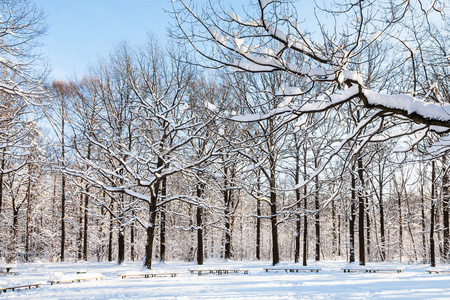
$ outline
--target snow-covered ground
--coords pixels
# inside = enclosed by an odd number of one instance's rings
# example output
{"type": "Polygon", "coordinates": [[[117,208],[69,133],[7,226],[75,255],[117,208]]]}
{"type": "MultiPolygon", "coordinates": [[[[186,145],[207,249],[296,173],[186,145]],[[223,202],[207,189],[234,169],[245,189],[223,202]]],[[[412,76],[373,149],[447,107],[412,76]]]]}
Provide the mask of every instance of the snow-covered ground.
{"type": "MultiPolygon", "coordinates": [[[[147,272],[142,267],[142,262],[129,262],[120,266],[113,263],[34,263],[17,265],[18,276],[0,276],[0,287],[5,287],[26,284],[44,283],[39,289],[9,291],[0,297],[4,299],[165,299],[384,299],[388,298],[409,299],[450,298],[450,274],[429,274],[425,272],[430,267],[423,265],[408,265],[371,263],[367,266],[375,268],[400,267],[405,269],[400,273],[343,273],[342,268],[349,265],[344,262],[329,262],[311,263],[310,267],[317,267],[323,269],[318,273],[306,273],[266,272],[262,269],[271,267],[270,262],[238,262],[208,261],[202,266],[184,262],[173,262],[155,264],[151,272],[158,273],[175,272],[179,274],[175,277],[131,278],[122,279],[116,275],[125,273],[129,274],[147,272]],[[250,274],[205,275],[189,274],[188,269],[248,269],[250,274]],[[68,279],[90,275],[94,276],[104,275],[105,279],[75,283],[51,285],[46,281],[64,278],[68,279]],[[76,271],[87,271],[82,275],[76,275],[76,271]]],[[[276,267],[300,267],[296,264],[283,263],[276,267]]],[[[450,269],[450,266],[442,265],[438,269],[450,269]]]]}

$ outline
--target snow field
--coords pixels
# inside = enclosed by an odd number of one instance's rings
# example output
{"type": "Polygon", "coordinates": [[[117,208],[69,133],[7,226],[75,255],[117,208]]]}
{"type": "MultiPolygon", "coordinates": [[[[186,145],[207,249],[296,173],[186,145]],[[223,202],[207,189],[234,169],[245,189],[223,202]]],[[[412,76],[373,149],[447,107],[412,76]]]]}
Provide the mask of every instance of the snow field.
{"type": "MultiPolygon", "coordinates": [[[[0,277],[0,287],[7,287],[24,284],[45,283],[41,288],[4,293],[1,297],[5,299],[170,299],[425,299],[450,298],[450,274],[429,274],[425,272],[429,267],[425,265],[410,265],[370,263],[369,267],[377,268],[402,267],[406,269],[401,273],[343,273],[341,267],[349,267],[345,262],[327,262],[313,263],[309,266],[323,269],[318,273],[306,273],[266,272],[262,269],[271,267],[269,262],[239,262],[207,261],[205,265],[199,266],[194,263],[174,262],[155,264],[151,272],[142,268],[142,262],[129,262],[120,266],[114,263],[39,263],[19,264],[17,270],[20,274],[16,276],[8,276],[0,277]],[[250,269],[250,274],[203,275],[190,274],[188,269],[250,269]],[[58,278],[87,278],[93,275],[103,275],[106,279],[66,284],[50,285],[46,281],[58,278]],[[165,273],[178,272],[177,277],[130,278],[122,279],[116,274],[137,274],[143,272],[165,273]],[[86,271],[86,274],[77,275],[76,271],[86,271]]],[[[276,267],[301,268],[298,264],[284,263],[276,267]]],[[[446,269],[450,266],[444,265],[437,269],[446,269]]]]}

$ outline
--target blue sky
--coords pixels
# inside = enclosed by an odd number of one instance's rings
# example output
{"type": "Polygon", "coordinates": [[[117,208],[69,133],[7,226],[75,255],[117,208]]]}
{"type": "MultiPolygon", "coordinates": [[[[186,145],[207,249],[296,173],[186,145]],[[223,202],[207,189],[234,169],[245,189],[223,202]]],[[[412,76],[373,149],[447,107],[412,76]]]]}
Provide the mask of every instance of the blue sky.
{"type": "Polygon", "coordinates": [[[126,40],[132,45],[139,45],[144,43],[148,32],[154,32],[160,41],[165,43],[166,28],[170,21],[169,17],[163,9],[171,9],[171,1],[163,0],[34,0],[35,4],[43,9],[48,27],[48,32],[41,40],[43,54],[48,57],[52,71],[51,75],[52,79],[67,79],[75,75],[80,76],[85,73],[89,64],[94,65],[100,56],[106,57],[120,41],[126,40]]]}
{"type": "MultiPolygon", "coordinates": [[[[143,45],[148,33],[154,33],[164,46],[167,42],[166,29],[170,22],[170,16],[164,10],[172,10],[172,0],[32,0],[37,6],[43,9],[48,27],[48,32],[41,40],[42,45],[41,52],[48,57],[52,72],[49,79],[70,79],[75,76],[79,77],[86,73],[89,65],[95,65],[100,57],[107,57],[119,42],[126,41],[131,45],[143,45]]],[[[232,6],[238,11],[253,1],[247,0],[225,0],[221,3],[226,7],[232,6]]],[[[300,11],[312,4],[310,3],[299,2],[300,11]]]]}

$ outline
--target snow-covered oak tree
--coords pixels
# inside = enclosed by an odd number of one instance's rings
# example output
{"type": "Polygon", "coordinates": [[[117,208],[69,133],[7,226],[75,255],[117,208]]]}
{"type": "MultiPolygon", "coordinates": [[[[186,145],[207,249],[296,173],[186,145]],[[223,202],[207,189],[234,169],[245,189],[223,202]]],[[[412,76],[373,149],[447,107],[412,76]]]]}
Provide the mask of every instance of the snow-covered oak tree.
{"type": "Polygon", "coordinates": [[[44,73],[37,72],[35,60],[39,57],[34,49],[36,45],[36,38],[45,32],[42,12],[25,0],[2,0],[0,4],[0,70],[1,74],[0,79],[0,152],[2,153],[0,167],[0,214],[2,203],[3,176],[8,173],[16,171],[25,165],[21,164],[11,168],[6,168],[7,162],[15,151],[12,147],[27,148],[25,140],[30,133],[28,129],[30,124],[27,119],[31,120],[30,115],[26,116],[30,111],[27,105],[31,103],[40,103],[40,99],[43,95],[41,87],[41,82],[44,73]]]}
{"type": "Polygon", "coordinates": [[[33,104],[37,104],[42,101],[37,100],[44,95],[41,85],[46,73],[43,69],[39,70],[43,65],[39,55],[35,49],[37,45],[36,39],[40,36],[45,33],[46,28],[43,19],[44,19],[43,12],[27,0],[2,0],[0,3],[0,35],[1,39],[0,50],[0,68],[2,75],[0,81],[0,90],[4,93],[18,96],[27,102],[33,104]]]}
{"type": "MultiPolygon", "coordinates": [[[[124,233],[125,227],[134,222],[139,224],[146,230],[145,267],[151,268],[157,217],[166,204],[174,200],[194,201],[190,195],[169,195],[165,187],[171,177],[195,166],[200,166],[210,155],[210,149],[191,159],[187,159],[185,154],[194,140],[204,140],[200,133],[212,119],[197,120],[189,110],[188,96],[194,77],[193,68],[179,59],[171,59],[157,45],[154,39],[150,38],[146,47],[138,50],[133,49],[125,44],[121,44],[107,62],[99,65],[90,76],[86,76],[80,86],[79,93],[80,102],[92,112],[88,118],[85,114],[81,114],[74,129],[77,158],[85,168],[66,170],[69,174],[81,178],[93,186],[106,192],[115,201],[116,209],[110,211],[119,223],[119,263],[123,261],[125,245],[124,233]],[[94,151],[100,153],[99,157],[91,155],[94,151]],[[135,215],[136,211],[145,212],[135,215]]],[[[104,208],[110,209],[105,202],[104,208]]]]}
{"type": "Polygon", "coordinates": [[[389,138],[401,134],[421,133],[425,135],[432,131],[440,133],[448,133],[450,126],[450,108],[442,96],[439,78],[424,74],[437,74],[436,69],[448,69],[448,57],[445,50],[446,39],[439,35],[440,15],[446,8],[437,1],[392,1],[388,3],[368,1],[342,1],[334,7],[326,8],[316,7],[317,22],[316,32],[311,32],[310,25],[302,21],[306,16],[295,14],[302,6],[288,1],[259,0],[249,4],[244,16],[238,15],[234,9],[225,10],[219,2],[210,3],[200,10],[191,2],[174,0],[174,10],[178,27],[178,37],[186,39],[198,53],[196,64],[214,68],[226,67],[237,72],[265,73],[283,72],[293,77],[302,78],[309,81],[309,85],[304,89],[288,86],[282,96],[291,98],[290,103],[263,114],[243,115],[232,117],[237,121],[250,121],[287,113],[296,116],[335,109],[340,110],[348,103],[353,103],[354,108],[365,112],[356,125],[352,127],[347,138],[356,137],[367,127],[366,142],[389,138]],[[380,62],[367,54],[377,48],[389,52],[389,58],[380,62]],[[384,69],[381,80],[371,81],[369,64],[375,64],[372,68],[384,69]],[[401,81],[393,78],[400,70],[407,71],[401,81]],[[322,15],[335,22],[320,23],[322,15]],[[392,130],[393,125],[398,125],[399,133],[392,130]],[[431,54],[424,50],[437,49],[431,54]],[[388,128],[381,136],[382,127],[388,128]],[[425,33],[432,37],[425,40],[425,33]],[[430,62],[438,62],[438,57],[441,65],[430,62]]]}
{"type": "MultiPolygon", "coordinates": [[[[296,14],[303,6],[291,1],[259,0],[249,3],[243,12],[231,8],[227,9],[218,1],[210,1],[203,6],[197,1],[173,0],[177,28],[174,35],[190,44],[197,54],[195,63],[209,68],[225,68],[232,72],[257,73],[282,73],[289,78],[283,88],[276,91],[264,88],[258,91],[270,99],[265,101],[284,105],[273,105],[267,112],[268,105],[254,106],[238,115],[226,111],[221,116],[238,122],[252,122],[271,121],[281,117],[293,122],[311,114],[324,118],[334,118],[336,126],[347,128],[325,159],[314,167],[304,179],[292,187],[297,190],[316,179],[337,156],[345,158],[341,170],[350,170],[352,197],[351,227],[355,223],[356,201],[358,209],[360,263],[365,264],[364,227],[367,179],[364,169],[363,149],[369,144],[393,140],[409,141],[404,151],[413,150],[426,137],[434,138],[433,146],[427,149],[434,155],[442,155],[449,151],[450,111],[447,88],[448,60],[448,37],[444,28],[446,9],[441,1],[428,1],[424,0],[379,2],[373,1],[340,1],[328,7],[315,6],[315,19],[305,14],[296,14]]],[[[276,218],[276,212],[272,210],[272,218],[276,218]]]]}

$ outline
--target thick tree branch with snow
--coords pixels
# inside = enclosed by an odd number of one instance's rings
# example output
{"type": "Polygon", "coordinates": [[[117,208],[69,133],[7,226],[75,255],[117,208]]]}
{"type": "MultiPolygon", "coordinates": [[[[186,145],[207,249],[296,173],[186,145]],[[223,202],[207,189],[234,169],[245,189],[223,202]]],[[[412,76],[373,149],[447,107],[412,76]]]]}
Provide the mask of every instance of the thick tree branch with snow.
{"type": "MultiPolygon", "coordinates": [[[[318,23],[322,36],[308,33],[300,21],[304,16],[294,16],[288,13],[296,10],[282,1],[258,1],[253,13],[246,13],[246,17],[241,17],[234,11],[218,10],[216,5],[206,6],[200,10],[185,1],[181,0],[175,2],[174,10],[176,14],[180,37],[188,41],[200,55],[196,63],[209,67],[227,67],[234,72],[260,73],[283,72],[309,82],[309,88],[305,90],[289,87],[274,96],[296,98],[289,105],[274,110],[267,114],[244,115],[232,117],[237,121],[253,121],[289,112],[299,114],[321,112],[351,102],[367,109],[373,109],[407,118],[413,122],[430,126],[431,131],[442,133],[450,131],[450,106],[440,102],[433,102],[424,84],[424,93],[417,93],[417,84],[414,84],[414,92],[402,91],[397,82],[390,82],[389,75],[397,68],[406,67],[409,57],[402,63],[391,63],[388,59],[384,62],[386,69],[382,85],[369,85],[371,73],[365,73],[364,64],[368,65],[372,62],[371,58],[362,58],[378,44],[384,43],[395,46],[395,41],[402,47],[408,45],[405,41],[410,39],[408,31],[399,32],[411,23],[412,17],[427,19],[432,12],[428,11],[417,15],[417,6],[424,7],[424,1],[395,3],[390,6],[378,5],[375,12],[374,3],[367,5],[361,0],[351,5],[343,5],[341,10],[320,10],[322,14],[343,18],[350,24],[349,30],[333,36],[325,31],[323,24],[318,23]],[[320,37],[324,42],[317,42],[320,37]]],[[[407,46],[408,53],[416,53],[412,46],[407,46]]],[[[410,68],[417,68],[417,64],[413,64],[410,68]]],[[[393,57],[403,52],[394,53],[393,57]]]]}

